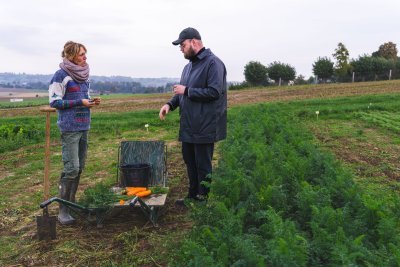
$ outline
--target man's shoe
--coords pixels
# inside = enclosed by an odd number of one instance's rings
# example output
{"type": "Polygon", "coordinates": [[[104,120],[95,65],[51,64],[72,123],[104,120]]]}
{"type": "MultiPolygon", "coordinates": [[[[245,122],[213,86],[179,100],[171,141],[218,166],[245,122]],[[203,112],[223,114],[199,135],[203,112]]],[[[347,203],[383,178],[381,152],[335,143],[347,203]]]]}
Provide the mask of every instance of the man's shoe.
{"type": "Polygon", "coordinates": [[[175,201],[175,205],[180,206],[186,206],[185,203],[185,199],[178,199],[175,201]]]}
{"type": "Polygon", "coordinates": [[[206,201],[207,201],[208,197],[207,195],[200,195],[200,194],[196,196],[195,199],[196,200],[201,202],[206,201]]]}
{"type": "Polygon", "coordinates": [[[198,200],[197,196],[191,197],[192,196],[188,196],[182,199],[178,199],[175,201],[175,205],[182,206],[186,206],[191,202],[196,201],[198,200]]]}
{"type": "Polygon", "coordinates": [[[180,206],[187,206],[188,203],[193,202],[203,202],[207,201],[207,196],[205,195],[197,195],[193,197],[186,197],[182,199],[178,199],[175,201],[175,205],[180,206]]]}

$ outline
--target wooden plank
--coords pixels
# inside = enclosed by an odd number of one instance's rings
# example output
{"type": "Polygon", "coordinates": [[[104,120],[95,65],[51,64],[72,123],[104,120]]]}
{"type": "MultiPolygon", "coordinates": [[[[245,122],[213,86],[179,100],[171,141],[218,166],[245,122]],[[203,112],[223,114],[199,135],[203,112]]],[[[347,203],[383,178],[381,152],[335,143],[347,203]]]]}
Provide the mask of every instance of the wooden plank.
{"type": "MultiPolygon", "coordinates": [[[[146,198],[141,199],[149,206],[164,206],[165,202],[166,202],[166,198],[167,194],[155,194],[150,196],[146,198]]],[[[139,206],[139,205],[138,201],[135,205],[135,206],[139,206]]]]}

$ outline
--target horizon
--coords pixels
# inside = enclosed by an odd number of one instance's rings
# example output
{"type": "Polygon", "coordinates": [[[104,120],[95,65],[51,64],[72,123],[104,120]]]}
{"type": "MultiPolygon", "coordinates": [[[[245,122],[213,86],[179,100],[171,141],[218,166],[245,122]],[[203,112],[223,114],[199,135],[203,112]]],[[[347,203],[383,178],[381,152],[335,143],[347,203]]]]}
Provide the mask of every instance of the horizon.
{"type": "MultiPolygon", "coordinates": [[[[178,77],[136,77],[120,75],[113,75],[109,76],[105,75],[92,75],[91,73],[90,77],[118,77],[135,79],[139,80],[144,79],[158,79],[177,80],[179,83],[180,78],[178,77]]],[[[0,72],[0,76],[1,74],[20,75],[30,75],[35,76],[33,75],[47,76],[51,76],[54,74],[49,74],[31,73],[27,73],[21,72],[23,73],[7,72],[0,72]]],[[[233,83],[240,82],[242,81],[226,81],[229,83],[233,83]]]]}

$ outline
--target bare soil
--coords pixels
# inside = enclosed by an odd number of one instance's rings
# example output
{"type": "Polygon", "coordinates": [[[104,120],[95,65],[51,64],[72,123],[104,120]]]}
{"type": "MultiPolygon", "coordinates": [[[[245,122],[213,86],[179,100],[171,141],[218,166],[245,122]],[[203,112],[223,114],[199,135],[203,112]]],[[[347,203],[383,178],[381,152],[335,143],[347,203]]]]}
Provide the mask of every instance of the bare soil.
{"type": "Polygon", "coordinates": [[[0,86],[0,101],[10,101],[10,99],[17,98],[28,99],[32,99],[42,97],[48,97],[48,92],[45,90],[36,91],[34,90],[19,88],[1,88],[0,86]]]}
{"type": "MultiPolygon", "coordinates": [[[[318,98],[327,98],[342,97],[358,95],[378,94],[389,93],[400,93],[400,83],[396,81],[385,81],[387,82],[365,83],[321,84],[310,86],[290,86],[274,87],[259,89],[253,89],[230,91],[228,93],[228,107],[245,104],[253,104],[267,102],[285,101],[318,98]]],[[[170,99],[172,95],[168,94],[158,94],[142,96],[138,96],[115,98],[109,100],[103,101],[101,105],[92,110],[94,113],[101,112],[123,112],[141,110],[151,110],[158,109],[170,99]]],[[[2,117],[25,116],[34,115],[38,113],[38,107],[23,107],[25,108],[0,109],[0,113],[2,117]]]]}
{"type": "MultiPolygon", "coordinates": [[[[367,179],[371,177],[381,177],[383,181],[389,182],[391,181],[400,182],[400,167],[399,163],[400,155],[400,144],[394,144],[390,137],[374,128],[369,128],[363,129],[363,135],[365,138],[361,140],[358,138],[351,136],[344,136],[333,138],[329,136],[329,130],[320,124],[319,127],[312,129],[315,135],[325,147],[328,147],[336,156],[339,159],[347,164],[351,165],[357,176],[367,179]]],[[[348,127],[355,128],[354,132],[364,126],[354,125],[352,123],[348,123],[348,127]]]]}

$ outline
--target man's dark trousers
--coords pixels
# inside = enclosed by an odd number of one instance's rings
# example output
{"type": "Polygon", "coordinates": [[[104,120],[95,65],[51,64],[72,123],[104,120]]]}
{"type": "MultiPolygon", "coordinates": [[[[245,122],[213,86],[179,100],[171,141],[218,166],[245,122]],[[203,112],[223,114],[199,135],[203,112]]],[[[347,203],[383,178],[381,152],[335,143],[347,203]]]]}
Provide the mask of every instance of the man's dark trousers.
{"type": "Polygon", "coordinates": [[[208,196],[209,188],[200,183],[204,182],[202,181],[211,182],[211,180],[206,176],[212,173],[212,160],[214,149],[214,143],[204,144],[197,144],[182,142],[182,153],[184,161],[186,165],[189,179],[189,189],[188,198],[196,198],[197,195],[208,196]]]}

